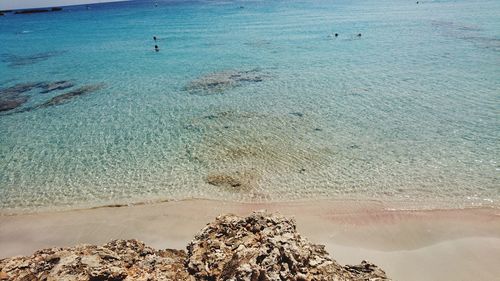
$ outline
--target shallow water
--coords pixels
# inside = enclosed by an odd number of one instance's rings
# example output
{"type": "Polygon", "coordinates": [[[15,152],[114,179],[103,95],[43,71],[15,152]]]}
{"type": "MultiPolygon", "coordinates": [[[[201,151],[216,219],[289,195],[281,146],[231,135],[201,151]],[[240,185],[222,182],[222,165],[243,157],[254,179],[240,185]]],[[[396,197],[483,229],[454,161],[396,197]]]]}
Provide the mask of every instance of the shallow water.
{"type": "Polygon", "coordinates": [[[67,8],[61,12],[0,17],[0,84],[2,88],[30,82],[72,81],[75,87],[42,93],[38,87],[18,95],[28,97],[28,102],[13,110],[0,112],[0,210],[10,213],[189,198],[223,199],[241,201],[274,201],[316,198],[405,201],[427,208],[442,207],[499,206],[500,194],[499,172],[500,1],[429,1],[418,5],[411,1],[345,1],[212,1],[186,2],[158,1],[158,7],[146,1],[67,8]],[[55,97],[75,89],[103,83],[104,88],[79,95],[72,95],[61,104],[42,106],[55,97]],[[158,36],[160,52],[154,53],[152,35],[158,36]]]}

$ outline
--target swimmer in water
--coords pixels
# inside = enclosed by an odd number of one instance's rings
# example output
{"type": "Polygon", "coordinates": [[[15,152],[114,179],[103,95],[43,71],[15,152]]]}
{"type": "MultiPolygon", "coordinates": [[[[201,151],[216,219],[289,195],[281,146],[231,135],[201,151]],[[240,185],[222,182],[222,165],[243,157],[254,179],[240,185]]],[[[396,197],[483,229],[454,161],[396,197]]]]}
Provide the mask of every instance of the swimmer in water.
{"type": "Polygon", "coordinates": [[[157,41],[157,37],[155,36],[153,36],[153,40],[156,42],[157,41]]]}
{"type": "Polygon", "coordinates": [[[361,33],[358,33],[357,36],[360,37],[362,36],[361,33]]]}
{"type": "Polygon", "coordinates": [[[334,33],[336,34],[333,36],[338,37],[338,33],[334,33]]]}
{"type": "Polygon", "coordinates": [[[160,49],[159,49],[158,45],[155,45],[155,51],[158,52],[159,52],[160,49]]]}

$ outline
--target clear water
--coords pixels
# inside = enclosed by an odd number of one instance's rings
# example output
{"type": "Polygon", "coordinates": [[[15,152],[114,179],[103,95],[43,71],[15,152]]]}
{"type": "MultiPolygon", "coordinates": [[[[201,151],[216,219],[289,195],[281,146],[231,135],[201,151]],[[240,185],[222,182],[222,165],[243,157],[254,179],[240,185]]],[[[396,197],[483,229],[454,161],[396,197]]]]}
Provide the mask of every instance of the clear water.
{"type": "Polygon", "coordinates": [[[463,207],[500,204],[499,158],[500,104],[500,0],[425,1],[418,5],[413,1],[393,0],[371,1],[157,1],[143,1],[68,8],[61,12],[0,17],[0,83],[3,88],[26,82],[70,80],[80,86],[104,83],[105,89],[76,97],[59,106],[36,107],[70,89],[41,94],[37,88],[25,94],[30,100],[20,108],[0,113],[0,210],[7,213],[191,198],[202,198],[244,201],[274,201],[317,198],[374,200],[405,202],[423,207],[463,207]],[[249,81],[231,81],[220,89],[194,92],[187,90],[197,82],[229,79],[226,74],[245,75],[245,71],[260,77],[249,81]],[[154,53],[152,35],[157,35],[160,52],[154,53]],[[10,55],[25,57],[20,61],[9,59],[10,55]],[[38,54],[46,54],[40,59],[28,58],[38,54]]]}

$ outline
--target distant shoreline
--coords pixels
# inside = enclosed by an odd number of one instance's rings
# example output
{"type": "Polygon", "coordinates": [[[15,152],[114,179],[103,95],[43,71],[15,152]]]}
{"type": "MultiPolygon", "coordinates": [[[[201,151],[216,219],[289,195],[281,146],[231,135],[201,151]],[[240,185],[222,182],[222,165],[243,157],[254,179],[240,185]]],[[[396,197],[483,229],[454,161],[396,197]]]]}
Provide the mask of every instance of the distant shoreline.
{"type": "Polygon", "coordinates": [[[100,4],[116,2],[127,2],[132,0],[61,0],[29,1],[29,0],[22,3],[17,2],[19,1],[0,0],[0,11],[4,12],[9,11],[23,10],[30,9],[44,9],[56,7],[63,7],[85,5],[100,4]]]}
{"type": "Polygon", "coordinates": [[[199,201],[219,202],[222,204],[235,204],[252,206],[253,205],[308,204],[312,202],[331,202],[336,205],[339,204],[351,206],[364,205],[378,205],[383,206],[384,210],[389,211],[403,212],[436,211],[471,210],[482,209],[500,210],[500,206],[494,203],[486,204],[474,202],[462,202],[458,203],[454,200],[444,201],[431,201],[423,199],[416,201],[391,199],[385,198],[364,198],[322,197],[298,199],[268,200],[241,201],[228,199],[202,198],[191,197],[178,199],[172,198],[141,200],[119,201],[113,202],[77,203],[73,205],[59,205],[34,207],[27,209],[5,208],[0,208],[0,218],[4,216],[15,216],[57,213],[75,212],[99,209],[112,209],[131,208],[139,206],[154,206],[160,204],[177,203],[199,201]]]}

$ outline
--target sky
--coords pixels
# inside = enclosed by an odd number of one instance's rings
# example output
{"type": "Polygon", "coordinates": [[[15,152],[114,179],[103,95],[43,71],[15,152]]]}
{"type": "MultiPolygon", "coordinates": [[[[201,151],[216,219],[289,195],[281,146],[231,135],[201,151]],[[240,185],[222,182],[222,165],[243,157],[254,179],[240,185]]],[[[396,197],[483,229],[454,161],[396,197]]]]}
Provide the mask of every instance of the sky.
{"type": "Polygon", "coordinates": [[[24,9],[31,8],[54,7],[58,7],[63,6],[83,4],[98,3],[110,2],[123,1],[127,0],[0,0],[0,10],[5,10],[24,9]]]}

